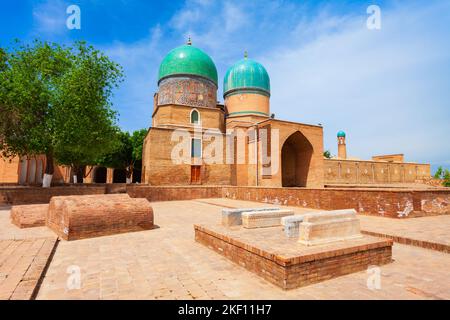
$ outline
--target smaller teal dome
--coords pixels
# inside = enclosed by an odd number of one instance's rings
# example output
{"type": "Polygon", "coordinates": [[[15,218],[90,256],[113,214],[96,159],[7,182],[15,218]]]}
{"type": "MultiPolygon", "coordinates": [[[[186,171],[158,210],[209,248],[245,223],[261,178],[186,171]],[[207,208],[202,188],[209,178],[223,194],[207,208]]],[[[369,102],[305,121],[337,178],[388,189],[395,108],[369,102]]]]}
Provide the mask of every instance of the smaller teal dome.
{"type": "Polygon", "coordinates": [[[340,138],[341,137],[345,138],[346,136],[345,132],[344,131],[340,131],[337,133],[337,137],[340,138]]]}
{"type": "Polygon", "coordinates": [[[244,58],[233,65],[227,72],[224,79],[224,97],[232,93],[247,90],[250,92],[254,91],[265,95],[270,96],[270,78],[264,66],[252,59],[244,58]]]}

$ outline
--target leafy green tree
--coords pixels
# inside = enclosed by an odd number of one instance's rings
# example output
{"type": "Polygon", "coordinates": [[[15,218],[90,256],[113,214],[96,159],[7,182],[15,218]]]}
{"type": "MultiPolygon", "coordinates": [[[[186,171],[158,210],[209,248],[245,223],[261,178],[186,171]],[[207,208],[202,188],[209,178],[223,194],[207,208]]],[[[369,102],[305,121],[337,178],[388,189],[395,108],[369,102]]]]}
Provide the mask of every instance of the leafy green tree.
{"type": "Polygon", "coordinates": [[[111,101],[112,91],[122,79],[122,72],[120,66],[110,60],[100,52],[82,42],[77,42],[74,48],[61,46],[53,43],[34,41],[32,46],[16,42],[12,50],[2,50],[0,58],[0,115],[3,121],[0,122],[0,148],[4,157],[45,154],[47,159],[45,171],[44,186],[49,186],[54,170],[53,166],[54,160],[62,164],[67,164],[75,168],[110,150],[111,146],[109,139],[114,136],[116,115],[111,109],[111,101]]]}
{"type": "Polygon", "coordinates": [[[436,172],[434,176],[435,179],[439,179],[442,180],[442,184],[446,187],[450,187],[450,171],[447,169],[444,170],[442,167],[439,167],[436,172]]]}
{"type": "Polygon", "coordinates": [[[113,151],[118,144],[117,137],[118,128],[115,124],[116,114],[111,108],[112,104],[110,100],[114,88],[121,79],[122,74],[118,65],[112,62],[100,52],[80,41],[71,53],[71,67],[60,80],[60,88],[56,96],[59,111],[55,116],[55,132],[56,138],[55,153],[58,163],[71,166],[73,172],[79,176],[86,165],[94,165],[100,157],[113,151]]]}
{"type": "Polygon", "coordinates": [[[446,187],[450,187],[450,172],[447,168],[443,176],[443,185],[446,187]]]}
{"type": "Polygon", "coordinates": [[[140,130],[134,131],[132,135],[127,132],[119,132],[118,134],[116,149],[111,153],[107,155],[100,161],[100,165],[117,169],[122,169],[126,171],[127,183],[131,183],[131,179],[135,168],[141,164],[143,143],[148,130],[142,129],[140,130]]]}
{"type": "Polygon", "coordinates": [[[324,155],[325,158],[330,159],[332,158],[331,152],[328,150],[326,150],[323,155],[324,155]]]}
{"type": "Polygon", "coordinates": [[[434,176],[435,179],[441,179],[442,177],[443,171],[444,173],[442,166],[438,167],[438,168],[434,176]]]}

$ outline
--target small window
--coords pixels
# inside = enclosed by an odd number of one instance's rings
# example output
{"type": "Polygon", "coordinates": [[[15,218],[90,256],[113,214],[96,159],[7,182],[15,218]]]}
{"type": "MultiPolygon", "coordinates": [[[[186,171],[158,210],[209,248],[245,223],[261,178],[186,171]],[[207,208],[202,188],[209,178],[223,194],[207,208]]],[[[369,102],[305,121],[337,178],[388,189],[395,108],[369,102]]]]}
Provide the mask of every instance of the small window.
{"type": "Polygon", "coordinates": [[[198,124],[200,123],[199,118],[199,112],[197,110],[193,110],[191,113],[191,123],[194,124],[198,124]]]}
{"type": "Polygon", "coordinates": [[[191,157],[194,158],[201,158],[201,139],[199,139],[193,138],[191,141],[191,157]]]}

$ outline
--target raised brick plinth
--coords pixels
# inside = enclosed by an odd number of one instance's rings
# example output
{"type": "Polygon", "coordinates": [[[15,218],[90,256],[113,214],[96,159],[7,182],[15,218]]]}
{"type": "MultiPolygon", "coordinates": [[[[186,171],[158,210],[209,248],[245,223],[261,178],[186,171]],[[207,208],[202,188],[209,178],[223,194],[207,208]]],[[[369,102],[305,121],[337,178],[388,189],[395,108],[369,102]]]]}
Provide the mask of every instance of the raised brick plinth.
{"type": "Polygon", "coordinates": [[[45,226],[46,222],[46,217],[48,210],[49,204],[39,204],[37,205],[27,205],[13,206],[11,210],[10,215],[12,223],[21,228],[29,228],[36,227],[45,226]]]}
{"type": "Polygon", "coordinates": [[[296,239],[289,239],[284,236],[281,227],[248,230],[243,228],[229,230],[231,229],[218,225],[195,225],[195,240],[270,282],[286,290],[305,286],[344,275],[365,270],[372,265],[383,265],[392,262],[392,240],[365,236],[359,239],[341,241],[331,244],[309,247],[299,244],[296,239]]]}
{"type": "Polygon", "coordinates": [[[74,240],[136,231],[149,230],[154,227],[153,218],[153,211],[149,202],[145,199],[130,198],[127,194],[118,194],[115,195],[77,196],[59,197],[55,197],[51,200],[46,220],[46,225],[60,236],[63,240],[74,240]]]}

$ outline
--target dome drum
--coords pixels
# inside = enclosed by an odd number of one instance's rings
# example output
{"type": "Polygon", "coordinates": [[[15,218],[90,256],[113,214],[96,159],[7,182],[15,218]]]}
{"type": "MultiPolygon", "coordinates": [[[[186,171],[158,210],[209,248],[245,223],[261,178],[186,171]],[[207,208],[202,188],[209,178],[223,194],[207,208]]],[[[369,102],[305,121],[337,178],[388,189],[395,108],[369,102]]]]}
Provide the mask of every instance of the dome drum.
{"type": "Polygon", "coordinates": [[[204,78],[195,76],[180,76],[176,76],[168,77],[160,80],[158,98],[158,105],[166,105],[171,104],[178,105],[182,105],[194,107],[206,107],[215,108],[217,104],[217,88],[213,82],[204,78]]]}

